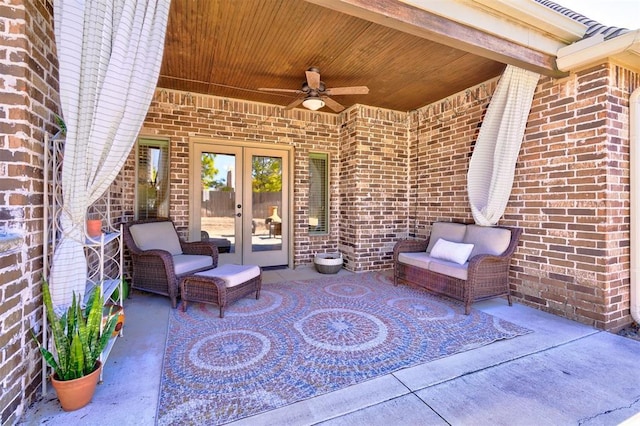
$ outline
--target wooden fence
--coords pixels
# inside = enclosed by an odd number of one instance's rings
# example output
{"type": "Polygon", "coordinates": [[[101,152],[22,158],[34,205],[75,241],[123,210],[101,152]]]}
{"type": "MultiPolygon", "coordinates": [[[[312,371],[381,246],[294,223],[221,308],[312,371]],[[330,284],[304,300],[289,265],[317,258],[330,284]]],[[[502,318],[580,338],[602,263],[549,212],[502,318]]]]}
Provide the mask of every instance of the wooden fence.
{"type": "MultiPolygon", "coordinates": [[[[203,191],[201,202],[201,217],[230,217],[236,214],[235,198],[236,193],[227,191],[203,191]]],[[[270,216],[270,206],[278,206],[278,213],[281,217],[281,204],[282,194],[279,192],[260,192],[258,193],[253,193],[253,207],[254,217],[259,218],[266,218],[270,216]]]]}

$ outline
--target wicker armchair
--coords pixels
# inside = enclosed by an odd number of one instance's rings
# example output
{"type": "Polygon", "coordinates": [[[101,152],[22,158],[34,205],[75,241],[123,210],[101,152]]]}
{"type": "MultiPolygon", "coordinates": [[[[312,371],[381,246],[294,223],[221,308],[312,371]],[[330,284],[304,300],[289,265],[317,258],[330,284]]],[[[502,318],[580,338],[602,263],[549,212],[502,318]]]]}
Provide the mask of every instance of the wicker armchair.
{"type": "Polygon", "coordinates": [[[124,242],[132,257],[133,268],[132,287],[136,289],[168,296],[171,300],[172,307],[176,309],[179,293],[179,283],[182,278],[195,273],[216,267],[218,262],[218,251],[216,245],[210,242],[185,242],[179,238],[172,220],[165,218],[156,218],[129,222],[124,225],[123,234],[124,242]]]}

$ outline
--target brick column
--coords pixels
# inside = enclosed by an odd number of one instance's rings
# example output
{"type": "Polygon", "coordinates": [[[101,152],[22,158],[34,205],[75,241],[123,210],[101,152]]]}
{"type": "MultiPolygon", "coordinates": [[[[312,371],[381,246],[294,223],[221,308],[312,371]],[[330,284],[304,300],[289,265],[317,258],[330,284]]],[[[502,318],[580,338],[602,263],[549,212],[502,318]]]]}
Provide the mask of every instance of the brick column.
{"type": "Polygon", "coordinates": [[[30,328],[34,327],[38,331],[41,326],[41,296],[43,221],[43,153],[44,131],[52,134],[57,130],[53,124],[53,114],[58,111],[58,89],[51,2],[43,0],[15,0],[0,4],[0,57],[2,64],[0,83],[0,231],[8,232],[8,236],[0,236],[0,354],[0,385],[3,389],[0,395],[0,424],[14,424],[34,399],[40,389],[41,377],[41,358],[31,337],[30,328]]]}

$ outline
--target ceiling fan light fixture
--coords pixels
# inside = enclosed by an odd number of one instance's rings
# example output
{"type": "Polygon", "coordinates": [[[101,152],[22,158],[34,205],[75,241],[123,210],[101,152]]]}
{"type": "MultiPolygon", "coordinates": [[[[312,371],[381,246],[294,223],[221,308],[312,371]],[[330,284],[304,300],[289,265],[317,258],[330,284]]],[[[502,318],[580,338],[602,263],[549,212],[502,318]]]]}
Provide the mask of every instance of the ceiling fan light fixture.
{"type": "Polygon", "coordinates": [[[321,99],[318,97],[309,97],[303,101],[302,105],[306,108],[313,111],[316,111],[325,106],[325,102],[321,99]]]}

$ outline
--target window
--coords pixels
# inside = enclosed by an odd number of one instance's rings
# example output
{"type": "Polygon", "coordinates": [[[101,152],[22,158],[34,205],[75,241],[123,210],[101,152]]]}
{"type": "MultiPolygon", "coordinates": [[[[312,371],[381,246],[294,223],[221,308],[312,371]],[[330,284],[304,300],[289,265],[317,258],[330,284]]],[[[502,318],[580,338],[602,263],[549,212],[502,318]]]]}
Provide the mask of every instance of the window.
{"type": "Polygon", "coordinates": [[[323,234],[328,233],[329,217],[328,219],[329,203],[328,179],[329,177],[328,154],[324,153],[311,153],[309,163],[309,234],[323,234]]]}
{"type": "Polygon", "coordinates": [[[136,201],[135,205],[136,209],[135,213],[137,219],[143,219],[159,217],[169,217],[169,140],[143,139],[138,139],[136,155],[136,201]]]}

